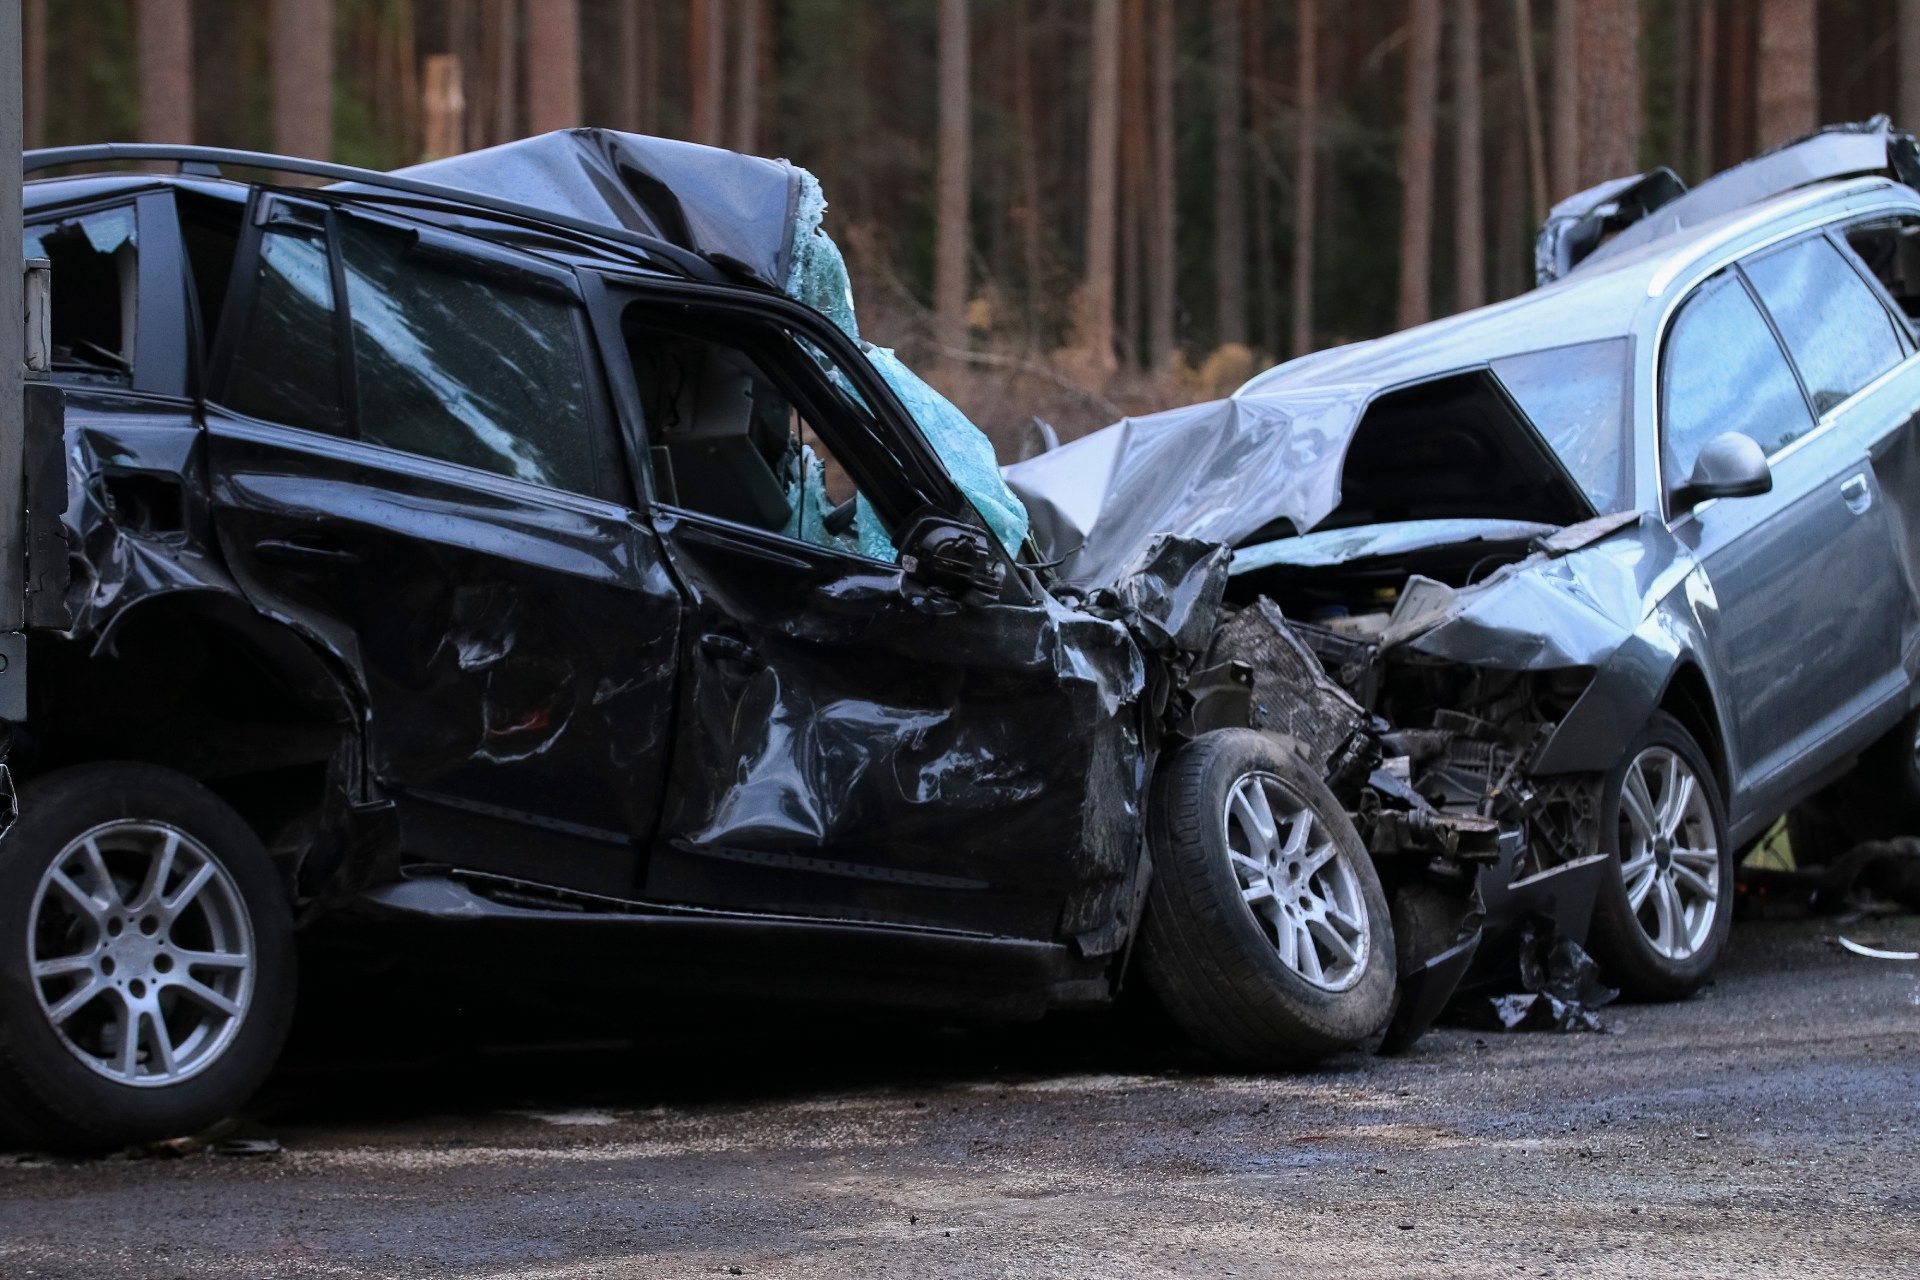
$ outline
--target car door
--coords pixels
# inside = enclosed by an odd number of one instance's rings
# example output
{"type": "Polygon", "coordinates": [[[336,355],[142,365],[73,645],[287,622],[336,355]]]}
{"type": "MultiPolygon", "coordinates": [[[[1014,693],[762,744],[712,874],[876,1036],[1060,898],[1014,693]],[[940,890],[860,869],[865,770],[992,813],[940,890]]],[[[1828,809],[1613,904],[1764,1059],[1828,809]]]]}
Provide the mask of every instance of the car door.
{"type": "Polygon", "coordinates": [[[461,238],[282,197],[260,199],[236,269],[207,414],[212,501],[223,550],[254,604],[305,628],[359,676],[366,703],[366,768],[380,793],[395,802],[408,855],[548,884],[627,896],[638,890],[638,853],[657,817],[675,692],[681,602],[648,531],[632,519],[630,490],[571,274],[461,238]]]}
{"type": "Polygon", "coordinates": [[[1139,738],[1140,658],[1121,625],[1061,608],[1015,575],[1004,592],[957,597],[927,588],[886,544],[918,514],[978,520],[890,400],[865,358],[818,317],[794,307],[784,322],[642,294],[619,301],[630,394],[652,445],[653,522],[690,603],[674,769],[646,881],[649,899],[733,909],[954,928],[1031,938],[1078,937],[1088,952],[1104,955],[1123,939],[1138,860],[1145,753],[1139,738]],[[857,489],[868,509],[841,535],[831,514],[857,489]]]}
{"type": "MultiPolygon", "coordinates": [[[[1675,532],[1698,555],[1714,593],[1707,638],[1731,722],[1729,737],[1743,798],[1791,786],[1824,765],[1856,725],[1884,704],[1897,685],[1902,601],[1887,514],[1861,437],[1833,427],[1837,386],[1861,382],[1878,356],[1849,364],[1822,325],[1833,322],[1832,281],[1814,250],[1831,254],[1833,246],[1818,237],[1759,258],[1709,279],[1684,303],[1669,332],[1663,358],[1662,465],[1669,494],[1684,506],[1683,485],[1701,445],[1722,430],[1742,430],[1768,452],[1774,485],[1764,496],[1710,501],[1679,513],[1675,532]],[[1782,332],[1793,335],[1803,358],[1791,361],[1782,332]]],[[[1873,335],[1851,332],[1844,341],[1859,344],[1873,335]]]]}

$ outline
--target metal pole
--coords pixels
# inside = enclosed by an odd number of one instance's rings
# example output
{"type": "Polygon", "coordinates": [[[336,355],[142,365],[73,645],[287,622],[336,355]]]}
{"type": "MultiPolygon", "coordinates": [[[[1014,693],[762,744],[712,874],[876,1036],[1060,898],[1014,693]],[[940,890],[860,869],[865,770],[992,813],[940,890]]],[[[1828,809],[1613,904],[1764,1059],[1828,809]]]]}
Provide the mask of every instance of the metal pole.
{"type": "MultiPolygon", "coordinates": [[[[24,624],[24,434],[23,365],[25,348],[22,253],[22,169],[18,162],[7,158],[0,166],[0,632],[19,632],[24,624]]],[[[0,3],[0,159],[22,155],[23,80],[21,5],[0,3]]]]}

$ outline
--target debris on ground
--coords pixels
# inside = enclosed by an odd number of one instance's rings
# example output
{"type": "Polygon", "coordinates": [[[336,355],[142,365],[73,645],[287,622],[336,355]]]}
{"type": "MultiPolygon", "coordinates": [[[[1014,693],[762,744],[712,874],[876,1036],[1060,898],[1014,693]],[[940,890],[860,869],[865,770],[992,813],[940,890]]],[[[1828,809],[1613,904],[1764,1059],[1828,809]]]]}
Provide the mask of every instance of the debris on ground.
{"type": "Polygon", "coordinates": [[[1518,962],[1522,992],[1467,1001],[1455,1012],[1466,1025],[1485,1030],[1508,1031],[1606,1032],[1608,1028],[1596,1011],[1613,1001],[1620,993],[1600,980],[1597,962],[1579,944],[1541,921],[1523,924],[1518,962]]]}
{"type": "Polygon", "coordinates": [[[1904,950],[1890,950],[1860,943],[1844,936],[1836,936],[1836,942],[1845,950],[1853,954],[1868,958],[1892,961],[1920,961],[1920,951],[1904,950]]]}
{"type": "Polygon", "coordinates": [[[1795,915],[1898,914],[1920,911],[1920,837],[1898,837],[1893,839],[1862,842],[1831,861],[1792,869],[1746,868],[1741,874],[1741,888],[1750,908],[1772,919],[1795,915]]]}

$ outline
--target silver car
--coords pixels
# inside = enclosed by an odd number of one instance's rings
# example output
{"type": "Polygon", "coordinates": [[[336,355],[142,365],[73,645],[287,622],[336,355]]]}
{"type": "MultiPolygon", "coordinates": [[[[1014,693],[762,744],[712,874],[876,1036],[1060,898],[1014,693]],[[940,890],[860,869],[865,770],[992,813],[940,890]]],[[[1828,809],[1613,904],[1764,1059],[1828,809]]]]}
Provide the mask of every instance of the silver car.
{"type": "Polygon", "coordinates": [[[1014,468],[1013,478],[1067,574],[1095,581],[1150,529],[1217,539],[1235,547],[1230,601],[1270,600],[1338,682],[1391,726],[1383,769],[1440,806],[1476,811],[1524,826],[1535,870],[1608,854],[1588,942],[1613,980],[1640,998],[1676,998],[1698,988],[1727,944],[1736,854],[1802,799],[1864,760],[1872,823],[1904,824],[1920,799],[1914,752],[1920,551],[1920,328],[1920,169],[1912,139],[1878,121],[1827,130],[1687,189],[1666,170],[1606,184],[1560,204],[1539,238],[1540,287],[1504,303],[1291,362],[1258,376],[1228,399],[1124,422],[1014,468]]]}

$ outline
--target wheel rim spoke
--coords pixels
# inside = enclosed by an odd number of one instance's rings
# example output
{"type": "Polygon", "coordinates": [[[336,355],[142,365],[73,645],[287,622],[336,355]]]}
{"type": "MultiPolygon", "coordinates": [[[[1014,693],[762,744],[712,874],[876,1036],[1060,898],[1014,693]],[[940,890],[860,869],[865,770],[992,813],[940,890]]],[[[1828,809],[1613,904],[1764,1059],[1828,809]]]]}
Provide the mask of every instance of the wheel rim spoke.
{"type": "Polygon", "coordinates": [[[252,924],[237,885],[208,849],[168,824],[120,818],[77,836],[46,865],[29,910],[28,970],[43,1016],[70,1053],[93,1071],[123,1084],[142,1087],[174,1084],[204,1070],[232,1046],[252,1001],[255,967],[252,924]]]}
{"type": "Polygon", "coordinates": [[[1240,777],[1229,790],[1224,812],[1229,862],[1245,904],[1282,964],[1304,981],[1328,991],[1344,990],[1358,981],[1370,960],[1367,910],[1353,870],[1310,805],[1274,775],[1257,772],[1240,777]]]}

